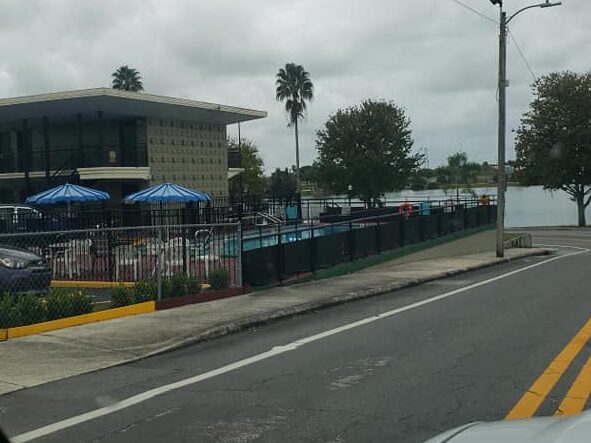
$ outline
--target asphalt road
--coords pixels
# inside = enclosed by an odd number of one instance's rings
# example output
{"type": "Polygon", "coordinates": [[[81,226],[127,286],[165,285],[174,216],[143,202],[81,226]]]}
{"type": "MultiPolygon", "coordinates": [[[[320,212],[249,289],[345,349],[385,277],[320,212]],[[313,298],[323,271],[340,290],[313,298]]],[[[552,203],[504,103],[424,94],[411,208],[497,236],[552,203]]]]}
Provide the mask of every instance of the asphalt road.
{"type": "MultiPolygon", "coordinates": [[[[545,370],[567,346],[591,316],[589,285],[590,253],[565,256],[582,250],[560,247],[560,259],[531,258],[430,283],[382,296],[280,321],[145,360],[20,391],[0,397],[0,424],[8,434],[24,442],[30,436],[43,435],[33,441],[142,442],[198,441],[203,442],[421,442],[439,432],[467,422],[502,419],[513,410],[524,415],[553,415],[560,407],[591,353],[588,341],[565,366],[555,386],[546,379],[545,370]],[[522,400],[536,380],[549,392],[536,394],[541,406],[529,412],[522,400]],[[40,434],[25,434],[38,429],[40,434]]],[[[541,231],[535,233],[535,243],[591,248],[591,231],[541,231]]]]}

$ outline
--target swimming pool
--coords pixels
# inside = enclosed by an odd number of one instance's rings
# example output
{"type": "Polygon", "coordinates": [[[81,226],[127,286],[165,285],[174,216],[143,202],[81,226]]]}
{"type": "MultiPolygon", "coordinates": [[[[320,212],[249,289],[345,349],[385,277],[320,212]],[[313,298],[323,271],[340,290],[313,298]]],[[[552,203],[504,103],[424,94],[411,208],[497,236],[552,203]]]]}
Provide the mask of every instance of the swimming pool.
{"type": "MultiPolygon", "coordinates": [[[[314,228],[310,227],[303,228],[299,227],[282,227],[280,237],[282,243],[288,243],[307,239],[311,238],[313,232],[314,237],[329,235],[349,231],[349,224],[343,224],[341,225],[333,225],[314,228]]],[[[260,233],[246,235],[243,239],[243,251],[251,250],[271,246],[277,245],[279,241],[279,233],[260,233]]],[[[352,226],[353,229],[357,226],[352,226]]]]}

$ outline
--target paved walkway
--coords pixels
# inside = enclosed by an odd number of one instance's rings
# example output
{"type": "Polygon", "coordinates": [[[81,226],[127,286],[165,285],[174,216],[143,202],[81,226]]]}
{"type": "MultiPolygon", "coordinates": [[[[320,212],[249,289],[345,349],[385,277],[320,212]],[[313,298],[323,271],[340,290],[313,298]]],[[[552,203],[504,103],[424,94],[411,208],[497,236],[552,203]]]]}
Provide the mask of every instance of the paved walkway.
{"type": "MultiPolygon", "coordinates": [[[[491,251],[444,258],[437,255],[450,248],[452,243],[434,248],[430,253],[436,258],[425,258],[423,253],[416,253],[418,261],[396,260],[349,275],[285,287],[279,287],[242,296],[174,309],[75,327],[6,341],[0,343],[0,394],[132,361],[175,348],[242,329],[249,325],[374,295],[387,293],[400,288],[526,256],[542,254],[548,252],[541,249],[507,249],[506,259],[497,259],[491,251]]],[[[472,243],[479,245],[478,237],[473,236],[472,243]]]]}

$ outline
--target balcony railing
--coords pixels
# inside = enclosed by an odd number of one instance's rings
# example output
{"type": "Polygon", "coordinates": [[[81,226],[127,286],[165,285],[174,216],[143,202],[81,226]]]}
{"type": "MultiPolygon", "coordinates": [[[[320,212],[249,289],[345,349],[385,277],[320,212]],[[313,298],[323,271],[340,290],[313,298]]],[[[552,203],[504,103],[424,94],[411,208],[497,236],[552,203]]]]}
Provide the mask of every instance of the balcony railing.
{"type": "MultiPolygon", "coordinates": [[[[97,145],[85,145],[80,149],[76,146],[51,146],[49,153],[49,167],[50,171],[68,170],[80,168],[97,167],[148,167],[147,144],[137,144],[135,149],[123,149],[121,145],[115,144],[106,144],[103,149],[97,145]]],[[[29,154],[28,163],[28,171],[45,171],[44,153],[43,149],[35,147],[29,154]]],[[[0,164],[0,173],[25,172],[23,156],[17,159],[5,158],[0,164]]]]}

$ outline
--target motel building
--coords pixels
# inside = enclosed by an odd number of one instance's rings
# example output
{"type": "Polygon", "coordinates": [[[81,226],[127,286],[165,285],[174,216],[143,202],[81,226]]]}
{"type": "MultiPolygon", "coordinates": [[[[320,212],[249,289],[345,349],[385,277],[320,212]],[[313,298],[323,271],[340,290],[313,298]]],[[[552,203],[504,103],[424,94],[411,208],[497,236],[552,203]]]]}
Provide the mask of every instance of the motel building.
{"type": "Polygon", "coordinates": [[[104,88],[98,88],[0,99],[0,203],[22,202],[27,196],[68,181],[110,192],[114,200],[152,185],[168,181],[203,191],[215,197],[228,195],[228,179],[242,171],[238,168],[228,168],[227,126],[266,117],[266,112],[198,101],[104,88]]]}

